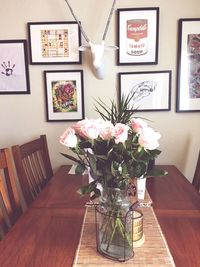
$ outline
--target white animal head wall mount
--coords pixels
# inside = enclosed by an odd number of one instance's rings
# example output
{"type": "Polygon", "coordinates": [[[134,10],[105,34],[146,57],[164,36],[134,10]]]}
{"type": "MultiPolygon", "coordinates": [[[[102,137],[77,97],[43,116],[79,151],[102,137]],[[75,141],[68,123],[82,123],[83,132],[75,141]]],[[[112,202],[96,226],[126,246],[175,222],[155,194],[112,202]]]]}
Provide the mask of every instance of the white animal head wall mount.
{"type": "Polygon", "coordinates": [[[116,1],[117,0],[114,0],[111,8],[107,22],[105,28],[103,35],[102,40],[99,44],[95,44],[89,39],[84,30],[80,22],[72,9],[72,8],[69,3],[68,0],[65,0],[69,8],[72,15],[78,24],[82,34],[85,39],[87,43],[87,45],[83,45],[79,47],[79,51],[84,51],[88,50],[91,52],[93,64],[93,71],[97,79],[104,79],[105,72],[105,68],[103,60],[103,57],[105,50],[115,50],[119,48],[116,46],[109,46],[105,45],[105,40],[109,26],[114,9],[114,8],[116,1]]]}

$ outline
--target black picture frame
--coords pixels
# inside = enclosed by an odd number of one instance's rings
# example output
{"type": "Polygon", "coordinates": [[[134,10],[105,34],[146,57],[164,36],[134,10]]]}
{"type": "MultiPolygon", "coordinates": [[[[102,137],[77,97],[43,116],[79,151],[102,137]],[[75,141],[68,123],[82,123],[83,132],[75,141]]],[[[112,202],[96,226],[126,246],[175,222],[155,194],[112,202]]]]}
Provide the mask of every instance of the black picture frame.
{"type": "Polygon", "coordinates": [[[147,8],[127,8],[117,9],[117,44],[119,48],[117,54],[117,65],[131,65],[158,64],[158,53],[159,41],[158,43],[159,35],[159,7],[149,7],[147,8]]]}
{"type": "Polygon", "coordinates": [[[84,93],[83,74],[83,70],[52,70],[48,71],[44,71],[45,94],[46,98],[46,118],[48,122],[71,121],[76,121],[84,119],[85,114],[84,109],[84,93]]]}
{"type": "Polygon", "coordinates": [[[172,70],[164,70],[162,71],[155,71],[133,72],[124,72],[118,73],[119,91],[119,98],[121,99],[123,95],[125,96],[133,93],[132,99],[130,104],[134,106],[137,111],[143,111],[141,112],[150,111],[167,111],[171,110],[171,82],[172,70]]]}
{"type": "Polygon", "coordinates": [[[0,94],[30,94],[30,84],[29,75],[28,62],[27,45],[27,41],[23,39],[19,39],[17,40],[0,40],[0,69],[1,67],[0,76],[0,94]]]}
{"type": "Polygon", "coordinates": [[[177,87],[176,108],[176,112],[200,112],[200,49],[199,51],[200,45],[200,18],[181,18],[178,22],[178,47],[177,70],[177,87]]]}
{"type": "Polygon", "coordinates": [[[30,57],[30,64],[82,64],[82,58],[81,53],[78,49],[81,44],[81,36],[80,29],[77,22],[71,21],[58,21],[54,22],[27,22],[28,30],[29,41],[30,57]]]}

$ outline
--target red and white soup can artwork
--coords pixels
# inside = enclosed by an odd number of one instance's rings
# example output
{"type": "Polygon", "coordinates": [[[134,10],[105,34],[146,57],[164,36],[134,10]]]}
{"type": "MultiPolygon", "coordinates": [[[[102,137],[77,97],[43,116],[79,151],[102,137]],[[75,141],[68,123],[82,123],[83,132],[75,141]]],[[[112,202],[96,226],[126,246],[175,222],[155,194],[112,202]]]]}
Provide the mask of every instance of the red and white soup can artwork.
{"type": "Polygon", "coordinates": [[[130,20],[127,20],[127,53],[130,55],[134,56],[138,56],[146,54],[148,51],[148,20],[144,19],[134,19],[130,20]]]}

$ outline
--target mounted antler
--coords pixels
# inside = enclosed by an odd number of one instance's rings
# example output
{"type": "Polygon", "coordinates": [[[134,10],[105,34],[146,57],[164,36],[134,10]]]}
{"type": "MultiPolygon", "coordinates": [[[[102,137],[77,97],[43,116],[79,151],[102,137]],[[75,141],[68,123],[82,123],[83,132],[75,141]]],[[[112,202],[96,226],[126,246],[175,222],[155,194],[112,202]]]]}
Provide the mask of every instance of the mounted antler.
{"type": "Polygon", "coordinates": [[[102,61],[102,60],[104,53],[105,50],[115,50],[119,48],[116,46],[106,46],[105,44],[105,40],[109,26],[114,9],[114,8],[116,1],[117,0],[114,0],[110,11],[108,19],[106,24],[101,43],[99,44],[95,44],[91,41],[90,40],[86,34],[80,22],[76,16],[69,3],[68,0],[65,0],[69,8],[72,15],[78,24],[82,34],[88,44],[87,45],[83,45],[79,47],[79,51],[85,51],[89,49],[92,55],[93,63],[93,68],[95,75],[98,79],[103,79],[104,77],[104,65],[102,61]]]}

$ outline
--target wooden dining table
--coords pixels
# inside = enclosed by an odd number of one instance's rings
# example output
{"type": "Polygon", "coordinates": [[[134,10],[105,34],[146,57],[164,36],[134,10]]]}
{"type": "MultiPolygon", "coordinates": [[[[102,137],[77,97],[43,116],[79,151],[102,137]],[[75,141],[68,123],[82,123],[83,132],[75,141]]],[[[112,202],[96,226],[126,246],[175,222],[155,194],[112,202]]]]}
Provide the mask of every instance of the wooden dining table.
{"type": "MultiPolygon", "coordinates": [[[[76,192],[78,188],[88,182],[88,175],[74,175],[68,173],[71,166],[62,166],[54,175],[47,185],[10,230],[0,243],[0,267],[71,267],[73,263],[81,232],[81,228],[85,212],[85,204],[88,200],[88,197],[80,197],[76,192]]],[[[200,195],[183,175],[178,170],[175,166],[169,166],[165,165],[156,167],[168,170],[168,174],[164,177],[154,177],[147,179],[147,188],[153,203],[154,210],[168,244],[171,253],[177,267],[196,267],[200,266],[200,195]]]]}
{"type": "Polygon", "coordinates": [[[165,237],[174,260],[177,267],[200,267],[200,194],[175,166],[164,166],[164,165],[157,168],[168,170],[168,175],[161,177],[154,177],[147,179],[147,188],[153,202],[153,208],[165,237]]]}

